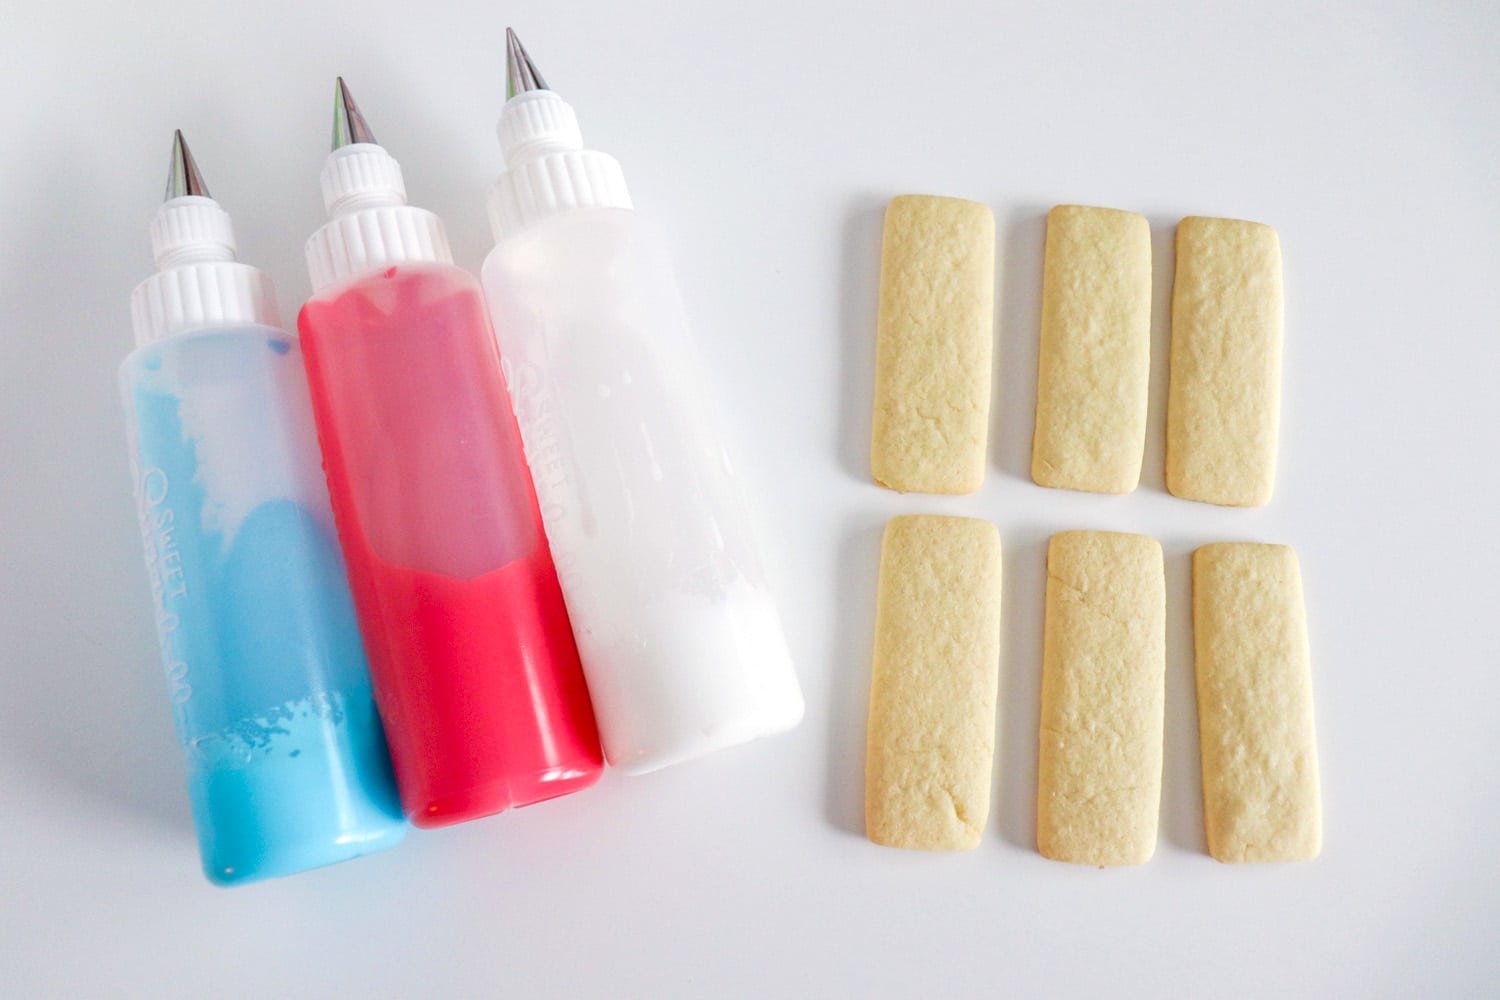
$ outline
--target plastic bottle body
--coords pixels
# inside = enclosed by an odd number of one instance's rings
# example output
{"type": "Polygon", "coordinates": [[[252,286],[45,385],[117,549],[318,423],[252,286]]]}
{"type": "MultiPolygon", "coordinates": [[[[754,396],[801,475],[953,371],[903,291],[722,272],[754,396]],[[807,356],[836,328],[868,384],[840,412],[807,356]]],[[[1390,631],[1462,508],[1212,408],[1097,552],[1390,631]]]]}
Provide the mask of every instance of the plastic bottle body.
{"type": "Polygon", "coordinates": [[[778,615],[767,588],[740,488],[717,436],[670,263],[659,241],[628,210],[586,207],[547,218],[499,244],[484,264],[483,279],[511,392],[593,700],[607,758],[611,764],[636,774],[789,728],[801,720],[804,705],[778,615]]]}
{"type": "Polygon", "coordinates": [[[349,859],[397,844],[405,832],[319,465],[301,358],[296,340],[272,326],[244,326],[176,335],[136,348],[119,372],[129,424],[136,497],[177,730],[189,762],[189,789],[205,874],[219,884],[238,884],[349,859]]]}
{"type": "Polygon", "coordinates": [[[603,766],[588,695],[476,281],[445,264],[412,263],[366,272],[325,288],[303,307],[299,323],[328,483],[405,811],[417,826],[443,826],[571,792],[596,781],[603,766]]]}

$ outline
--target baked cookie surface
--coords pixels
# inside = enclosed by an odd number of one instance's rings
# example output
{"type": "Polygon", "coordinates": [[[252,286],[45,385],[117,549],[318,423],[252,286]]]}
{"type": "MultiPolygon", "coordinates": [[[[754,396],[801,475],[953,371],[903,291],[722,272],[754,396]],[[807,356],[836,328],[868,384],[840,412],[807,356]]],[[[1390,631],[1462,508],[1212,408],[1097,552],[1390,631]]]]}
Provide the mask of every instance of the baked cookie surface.
{"type": "Polygon", "coordinates": [[[1229,506],[1259,506],[1268,502],[1273,492],[1278,441],[1283,323],[1282,267],[1278,236],[1270,226],[1241,220],[1189,217],[1179,223],[1176,239],[1176,268],[1173,288],[1166,463],[1167,488],[1175,496],[1229,506]]]}
{"type": "Polygon", "coordinates": [[[1050,859],[1100,866],[1140,864],[1150,859],[1156,846],[1162,775],[1165,652],[1165,591],[1162,549],[1153,537],[1115,532],[1071,531],[1052,536],[1048,553],[1037,807],[1037,849],[1050,859]]]}
{"type": "Polygon", "coordinates": [[[907,194],[892,200],[885,213],[879,297],[871,468],[876,483],[901,492],[964,494],[978,490],[985,471],[992,370],[995,231],[992,212],[986,205],[961,199],[907,194]]]}
{"type": "Polygon", "coordinates": [[[888,522],[883,541],[878,590],[866,768],[866,826],[869,839],[881,845],[926,850],[968,850],[978,845],[988,817],[994,751],[999,650],[1001,558],[1000,538],[993,524],[980,519],[926,515],[897,517],[888,522]]]}
{"type": "Polygon", "coordinates": [[[1318,762],[1315,740],[1311,672],[1299,566],[1295,552],[1287,546],[1244,543],[1215,543],[1195,550],[1192,561],[1196,673],[1206,836],[1211,856],[1224,862],[1309,860],[1320,852],[1322,835],[1318,762]]]}
{"type": "Polygon", "coordinates": [[[1036,412],[1031,469],[1032,479],[1041,486],[1115,494],[1131,492],[1139,483],[1146,431],[1150,360],[1151,254],[1149,225],[1142,215],[1112,209],[1065,205],[1052,208],[1047,221],[1036,412]]]}

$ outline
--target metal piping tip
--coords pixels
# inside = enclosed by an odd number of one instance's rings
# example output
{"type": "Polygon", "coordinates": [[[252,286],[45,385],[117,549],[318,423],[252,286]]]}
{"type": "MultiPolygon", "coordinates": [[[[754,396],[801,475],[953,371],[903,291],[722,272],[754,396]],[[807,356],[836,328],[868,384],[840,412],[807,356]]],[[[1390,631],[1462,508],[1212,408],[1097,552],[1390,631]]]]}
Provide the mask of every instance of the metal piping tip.
{"type": "Polygon", "coordinates": [[[508,26],[506,30],[507,50],[507,98],[513,98],[519,94],[531,91],[550,89],[530,58],[514,31],[508,26]]]}
{"type": "Polygon", "coordinates": [[[332,138],[332,149],[336,150],[344,146],[359,143],[368,143],[373,144],[377,142],[364,118],[354,101],[342,77],[336,79],[336,94],[332,138]]]}
{"type": "Polygon", "coordinates": [[[180,129],[175,131],[168,178],[164,200],[187,196],[211,197],[211,196],[180,129]]]}

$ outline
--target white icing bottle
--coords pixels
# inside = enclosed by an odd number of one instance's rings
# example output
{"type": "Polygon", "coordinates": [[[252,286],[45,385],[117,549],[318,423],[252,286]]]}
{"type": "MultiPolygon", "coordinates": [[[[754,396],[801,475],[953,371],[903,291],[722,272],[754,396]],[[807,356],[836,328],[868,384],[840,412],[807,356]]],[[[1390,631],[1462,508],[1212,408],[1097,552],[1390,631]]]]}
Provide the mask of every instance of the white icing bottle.
{"type": "Polygon", "coordinates": [[[628,773],[642,773],[790,728],[800,721],[805,707],[779,617],[766,583],[737,478],[718,438],[670,261],[656,236],[633,211],[620,166],[607,154],[584,149],[573,109],[546,86],[512,32],[508,32],[509,96],[497,129],[508,168],[490,191],[490,218],[498,244],[484,263],[482,278],[529,463],[590,690],[607,760],[628,773]]]}

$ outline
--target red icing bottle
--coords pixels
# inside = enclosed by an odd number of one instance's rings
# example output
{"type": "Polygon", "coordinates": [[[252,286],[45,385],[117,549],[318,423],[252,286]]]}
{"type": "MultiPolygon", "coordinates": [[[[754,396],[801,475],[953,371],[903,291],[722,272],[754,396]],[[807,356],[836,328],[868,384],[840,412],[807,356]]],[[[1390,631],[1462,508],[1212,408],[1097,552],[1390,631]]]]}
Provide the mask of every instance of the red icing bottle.
{"type": "Polygon", "coordinates": [[[439,219],[406,203],[398,165],[372,140],[340,83],[342,136],[323,171],[324,193],[331,219],[307,244],[315,295],[302,309],[298,322],[329,490],[404,809],[417,826],[447,825],[565,794],[597,781],[603,762],[583,676],[477,282],[452,264],[439,219]]]}

